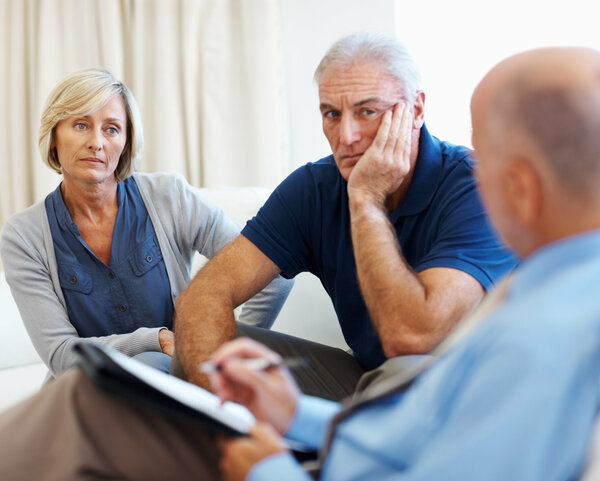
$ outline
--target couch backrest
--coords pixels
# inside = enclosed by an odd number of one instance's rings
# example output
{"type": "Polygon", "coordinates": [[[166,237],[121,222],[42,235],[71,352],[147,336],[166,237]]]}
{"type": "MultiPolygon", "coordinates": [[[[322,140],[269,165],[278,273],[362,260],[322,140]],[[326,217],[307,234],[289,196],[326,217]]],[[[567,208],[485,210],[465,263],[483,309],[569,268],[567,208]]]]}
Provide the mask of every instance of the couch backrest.
{"type": "Polygon", "coordinates": [[[224,187],[222,188],[201,188],[200,191],[207,199],[221,207],[227,216],[243,227],[248,219],[254,216],[270,195],[271,191],[265,188],[253,187],[224,187]]]}
{"type": "Polygon", "coordinates": [[[0,331],[2,334],[2,339],[0,342],[0,369],[17,366],[41,362],[39,357],[32,344],[20,317],[17,307],[13,299],[3,271],[0,271],[0,331]]]}

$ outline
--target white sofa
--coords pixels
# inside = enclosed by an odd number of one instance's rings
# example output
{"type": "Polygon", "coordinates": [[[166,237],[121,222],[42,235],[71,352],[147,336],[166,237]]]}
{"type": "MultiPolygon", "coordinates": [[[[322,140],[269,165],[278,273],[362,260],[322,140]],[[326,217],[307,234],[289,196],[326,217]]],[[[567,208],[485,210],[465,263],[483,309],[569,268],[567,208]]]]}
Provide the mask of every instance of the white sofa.
{"type": "MultiPolygon", "coordinates": [[[[0,412],[39,389],[46,373],[46,369],[33,347],[25,330],[5,279],[4,272],[0,271],[0,331],[2,335],[0,342],[0,412]]],[[[298,275],[293,289],[285,305],[275,323],[273,329],[331,345],[346,348],[333,308],[318,279],[309,273],[298,275]]],[[[206,197],[223,208],[230,217],[242,226],[248,218],[254,215],[266,199],[270,191],[263,189],[247,187],[243,188],[201,189],[206,197]]],[[[200,267],[203,261],[199,258],[196,268],[200,267]]]]}

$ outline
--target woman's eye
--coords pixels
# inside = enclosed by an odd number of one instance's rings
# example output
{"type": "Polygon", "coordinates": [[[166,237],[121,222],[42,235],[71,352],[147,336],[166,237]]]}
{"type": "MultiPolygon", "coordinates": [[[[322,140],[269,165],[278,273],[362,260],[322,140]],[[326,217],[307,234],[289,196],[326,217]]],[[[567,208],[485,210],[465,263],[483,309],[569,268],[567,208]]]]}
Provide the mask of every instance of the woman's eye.
{"type": "Polygon", "coordinates": [[[80,123],[76,123],[74,127],[78,130],[83,130],[87,127],[86,126],[84,123],[78,122],[80,123]]]}
{"type": "Polygon", "coordinates": [[[115,135],[119,133],[118,129],[114,127],[109,127],[108,129],[107,127],[107,132],[112,135],[115,135]]]}

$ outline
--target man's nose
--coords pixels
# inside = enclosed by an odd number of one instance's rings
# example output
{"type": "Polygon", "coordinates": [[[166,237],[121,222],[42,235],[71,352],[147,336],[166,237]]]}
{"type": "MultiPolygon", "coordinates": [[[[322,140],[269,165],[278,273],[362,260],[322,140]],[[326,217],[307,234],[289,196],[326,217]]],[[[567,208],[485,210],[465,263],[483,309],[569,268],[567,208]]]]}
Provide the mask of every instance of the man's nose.
{"type": "Polygon", "coordinates": [[[350,145],[359,140],[361,136],[360,133],[360,126],[356,119],[351,115],[341,115],[339,126],[340,130],[340,142],[346,145],[350,145]]]}

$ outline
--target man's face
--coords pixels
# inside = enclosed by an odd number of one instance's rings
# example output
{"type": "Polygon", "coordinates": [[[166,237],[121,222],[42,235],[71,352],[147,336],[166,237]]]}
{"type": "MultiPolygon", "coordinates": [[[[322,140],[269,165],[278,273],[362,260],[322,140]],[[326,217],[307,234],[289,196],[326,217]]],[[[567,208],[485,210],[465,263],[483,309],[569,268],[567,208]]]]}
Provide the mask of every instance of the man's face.
{"type": "Polygon", "coordinates": [[[402,86],[396,78],[384,71],[377,62],[367,62],[363,63],[355,63],[345,67],[331,66],[326,69],[319,84],[320,109],[322,116],[323,131],[330,144],[336,164],[343,178],[347,181],[354,166],[371,144],[377,132],[383,114],[404,98],[402,86]]]}

